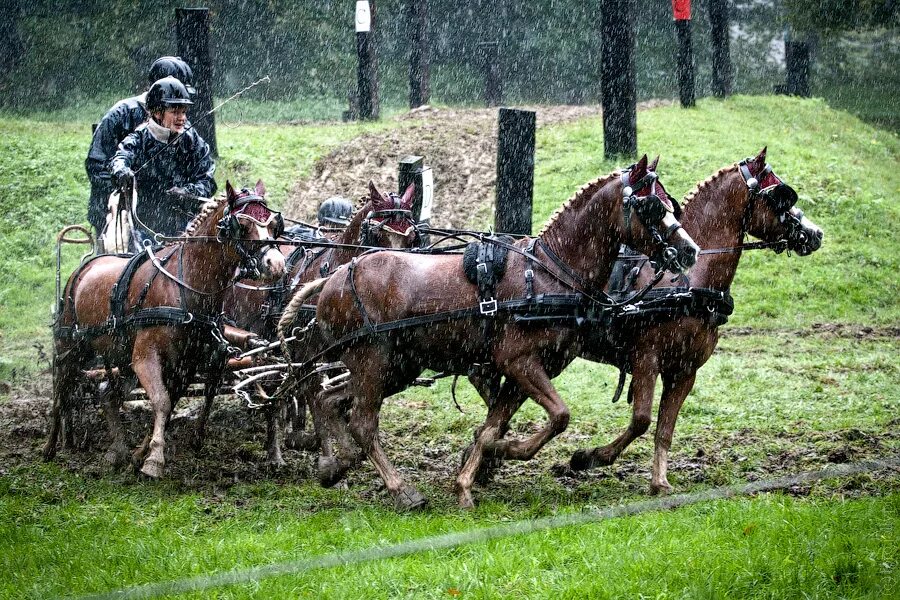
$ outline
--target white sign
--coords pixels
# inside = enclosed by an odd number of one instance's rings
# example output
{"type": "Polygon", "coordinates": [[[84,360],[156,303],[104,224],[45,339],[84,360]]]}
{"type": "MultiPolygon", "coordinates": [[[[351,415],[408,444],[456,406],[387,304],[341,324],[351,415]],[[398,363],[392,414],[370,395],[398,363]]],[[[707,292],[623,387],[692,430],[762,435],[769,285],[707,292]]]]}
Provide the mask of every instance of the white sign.
{"type": "Polygon", "coordinates": [[[369,3],[367,0],[359,0],[356,2],[355,23],[355,28],[356,32],[369,32],[371,29],[371,17],[369,3]]]}
{"type": "Polygon", "coordinates": [[[430,219],[432,215],[432,210],[434,194],[433,170],[429,167],[424,167],[422,173],[422,192],[423,192],[421,209],[419,217],[419,221],[425,221],[430,219]]]}

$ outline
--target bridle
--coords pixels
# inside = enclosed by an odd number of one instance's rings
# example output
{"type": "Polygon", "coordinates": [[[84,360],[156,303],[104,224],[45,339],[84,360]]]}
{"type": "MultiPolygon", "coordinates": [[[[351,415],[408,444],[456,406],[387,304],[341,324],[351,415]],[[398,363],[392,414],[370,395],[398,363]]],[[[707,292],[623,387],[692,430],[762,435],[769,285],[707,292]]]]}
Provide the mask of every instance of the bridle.
{"type": "Polygon", "coordinates": [[[661,271],[670,266],[680,268],[677,262],[678,250],[668,243],[672,235],[682,227],[681,223],[677,220],[662,233],[657,226],[665,217],[666,212],[674,212],[674,207],[666,204],[657,192],[658,175],[653,171],[649,171],[636,182],[631,182],[630,175],[634,165],[621,172],[624,220],[626,232],[630,230],[632,211],[641,223],[648,230],[654,243],[661,248],[650,261],[657,265],[663,265],[661,271]],[[638,196],[637,192],[649,187],[649,193],[643,196],[638,196]]]}
{"type": "Polygon", "coordinates": [[[767,203],[775,212],[780,222],[785,224],[787,231],[785,238],[779,242],[771,246],[777,254],[787,249],[802,249],[809,241],[809,236],[802,224],[803,212],[797,208],[797,214],[790,212],[797,200],[797,193],[776,175],[768,163],[754,176],[750,168],[751,157],[739,162],[739,170],[748,189],[749,199],[741,223],[741,241],[747,235],[755,200],[761,200],[767,203]],[[777,182],[762,188],[762,183],[772,178],[777,182]]]}
{"type": "Polygon", "coordinates": [[[388,196],[392,203],[392,207],[388,208],[369,211],[361,226],[361,246],[377,246],[376,235],[381,231],[385,229],[388,233],[404,237],[409,234],[410,230],[414,230],[420,243],[423,237],[414,218],[412,210],[404,207],[402,197],[398,194],[392,192],[388,196]],[[390,227],[391,222],[404,221],[410,225],[403,231],[390,227]]]}
{"type": "Polygon", "coordinates": [[[259,279],[262,274],[261,264],[263,264],[265,255],[271,247],[277,246],[277,238],[284,233],[284,220],[280,212],[270,211],[263,197],[245,188],[240,191],[234,201],[234,206],[226,206],[223,216],[218,222],[216,239],[221,243],[232,246],[240,257],[238,279],[259,279]],[[241,222],[243,221],[266,228],[275,221],[275,233],[271,239],[263,240],[247,240],[243,236],[247,226],[241,222]]]}

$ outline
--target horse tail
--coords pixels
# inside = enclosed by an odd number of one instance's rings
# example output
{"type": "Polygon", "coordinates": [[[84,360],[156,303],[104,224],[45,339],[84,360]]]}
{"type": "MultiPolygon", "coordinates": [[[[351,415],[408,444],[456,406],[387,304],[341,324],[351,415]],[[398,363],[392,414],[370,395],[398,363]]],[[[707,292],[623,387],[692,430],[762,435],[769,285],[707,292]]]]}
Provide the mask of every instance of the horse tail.
{"type": "Polygon", "coordinates": [[[277,330],[279,337],[283,344],[287,333],[290,329],[305,301],[317,294],[323,289],[330,276],[314,280],[304,285],[291,299],[284,311],[277,325],[277,330]]]}

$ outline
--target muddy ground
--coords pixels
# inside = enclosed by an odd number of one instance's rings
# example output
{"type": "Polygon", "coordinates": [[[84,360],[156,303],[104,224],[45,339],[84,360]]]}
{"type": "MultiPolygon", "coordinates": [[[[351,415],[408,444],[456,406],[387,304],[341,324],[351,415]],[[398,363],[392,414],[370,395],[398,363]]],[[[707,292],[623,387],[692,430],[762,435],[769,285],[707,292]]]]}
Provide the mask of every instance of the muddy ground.
{"type": "MultiPolygon", "coordinates": [[[[314,219],[319,204],[328,197],[342,195],[355,201],[367,193],[367,184],[370,179],[384,192],[397,190],[397,171],[399,159],[411,153],[426,156],[425,163],[433,169],[435,184],[434,214],[431,220],[431,226],[461,229],[471,228],[483,222],[493,213],[496,170],[497,110],[434,108],[426,106],[395,117],[402,126],[363,135],[341,146],[317,162],[310,176],[294,184],[283,210],[291,217],[309,221],[314,219]]],[[[538,128],[588,117],[601,118],[600,106],[540,106],[523,108],[536,111],[538,128]]],[[[638,111],[671,103],[667,101],[654,100],[638,104],[638,111]]]]}
{"type": "MultiPolygon", "coordinates": [[[[678,491],[685,491],[696,485],[724,485],[738,480],[751,481],[820,468],[827,464],[882,458],[900,443],[900,417],[878,434],[853,428],[833,431],[805,431],[778,435],[747,429],[676,435],[669,472],[676,475],[678,491]],[[760,460],[757,449],[773,448],[760,460]]],[[[290,450],[285,451],[286,467],[273,470],[266,461],[264,415],[232,396],[220,396],[210,419],[206,444],[198,453],[190,445],[201,401],[197,398],[180,401],[167,432],[166,479],[186,491],[198,491],[213,498],[235,484],[269,481],[285,484],[315,481],[315,454],[290,450]]],[[[586,446],[591,436],[572,426],[531,462],[503,465],[492,483],[480,491],[513,503],[524,501],[520,490],[533,488],[550,474],[559,486],[556,490],[570,501],[593,501],[605,479],[620,493],[645,494],[649,480],[651,434],[645,436],[613,466],[580,473],[569,470],[566,461],[574,449],[586,446]]],[[[414,484],[441,491],[439,503],[452,503],[452,486],[461,450],[471,438],[470,431],[448,432],[436,440],[422,432],[418,417],[427,407],[407,395],[387,401],[382,416],[382,440],[401,472],[414,484]]],[[[21,466],[39,464],[46,435],[50,392],[50,373],[44,373],[34,384],[16,387],[6,401],[0,403],[0,475],[21,466]]],[[[131,468],[113,473],[101,459],[108,444],[107,429],[98,405],[89,403],[78,415],[77,449],[61,451],[53,461],[65,469],[92,478],[110,478],[127,486],[144,478],[131,468]]],[[[122,411],[130,445],[136,445],[151,428],[151,413],[143,397],[135,394],[122,411]]],[[[360,497],[387,500],[380,480],[368,463],[362,464],[341,485],[360,497]]],[[[884,486],[900,491],[900,479],[865,475],[840,482],[839,493],[850,496],[884,492],[884,486]]],[[[543,423],[524,419],[515,422],[511,435],[522,436],[533,433],[543,423]]],[[[809,494],[811,486],[801,486],[787,491],[797,495],[809,494]]],[[[481,415],[481,409],[469,405],[465,411],[481,415]]]]}

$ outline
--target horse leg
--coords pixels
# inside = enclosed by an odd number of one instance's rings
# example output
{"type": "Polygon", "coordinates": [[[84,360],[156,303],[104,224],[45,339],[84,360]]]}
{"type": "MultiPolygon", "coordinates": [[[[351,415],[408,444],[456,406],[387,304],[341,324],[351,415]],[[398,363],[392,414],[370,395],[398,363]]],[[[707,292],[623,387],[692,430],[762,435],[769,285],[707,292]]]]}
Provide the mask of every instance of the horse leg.
{"type": "Polygon", "coordinates": [[[540,362],[534,357],[526,357],[512,363],[507,368],[506,376],[516,382],[523,393],[533,399],[547,412],[548,418],[547,426],[528,438],[521,440],[498,439],[485,445],[485,451],[513,460],[530,460],[548,442],[567,428],[570,416],[569,409],[553,386],[549,377],[540,362]]]}
{"type": "Polygon", "coordinates": [[[77,367],[69,354],[67,358],[54,358],[52,367],[53,379],[52,406],[49,419],[49,427],[48,438],[42,450],[44,460],[50,460],[56,455],[60,431],[62,429],[63,413],[68,410],[68,405],[77,373],[77,367]]]}
{"type": "Polygon", "coordinates": [[[165,462],[164,454],[166,425],[173,406],[173,401],[163,379],[161,357],[155,352],[146,358],[134,364],[133,369],[146,392],[154,414],[154,422],[148,448],[149,452],[143,462],[141,472],[150,478],[157,479],[162,478],[165,462]]]}
{"type": "Polygon", "coordinates": [[[120,376],[109,382],[109,387],[105,390],[101,400],[104,415],[107,421],[112,441],[104,457],[104,461],[108,463],[113,470],[117,470],[128,462],[128,451],[125,440],[125,430],[120,417],[120,408],[128,387],[127,378],[120,376]]]}
{"type": "Polygon", "coordinates": [[[666,494],[673,490],[667,479],[668,452],[670,448],[677,418],[684,401],[693,387],[696,376],[696,371],[688,373],[679,373],[675,376],[663,374],[663,388],[658,415],[655,438],[655,447],[650,488],[651,494],[661,493],[666,494]]]}
{"type": "Polygon", "coordinates": [[[270,467],[278,469],[286,466],[281,450],[282,438],[282,432],[281,403],[276,401],[268,405],[265,409],[267,428],[267,438],[266,442],[267,452],[267,461],[270,467]]]}
{"type": "Polygon", "coordinates": [[[456,480],[456,489],[458,496],[458,503],[461,508],[473,508],[475,505],[471,490],[474,483],[483,477],[484,470],[492,467],[485,462],[495,456],[486,455],[485,449],[488,445],[501,438],[508,428],[509,421],[521,405],[525,397],[513,382],[507,381],[503,385],[499,393],[490,406],[484,424],[475,432],[475,443],[464,451],[463,462],[456,480]]]}
{"type": "Polygon", "coordinates": [[[633,406],[631,419],[627,429],[608,445],[587,450],[577,450],[570,459],[570,467],[574,470],[583,470],[612,464],[626,447],[635,439],[647,431],[650,426],[653,397],[657,377],[659,372],[655,355],[642,354],[634,363],[632,378],[629,388],[629,399],[633,406]]]}
{"type": "Polygon", "coordinates": [[[397,470],[391,463],[383,449],[378,438],[379,414],[385,391],[385,378],[391,378],[389,356],[375,352],[368,352],[359,363],[366,365],[366,369],[355,370],[351,368],[353,373],[370,375],[364,378],[355,378],[354,383],[357,390],[350,420],[350,431],[356,441],[371,461],[384,482],[387,489],[394,498],[396,508],[406,510],[413,510],[423,507],[427,502],[424,496],[413,487],[405,483],[397,470]]]}
{"type": "Polygon", "coordinates": [[[349,469],[359,462],[361,457],[359,448],[355,442],[349,429],[345,408],[352,400],[348,384],[338,389],[319,393],[310,404],[310,411],[321,448],[318,466],[320,484],[324,487],[331,487],[341,480],[349,469]],[[338,448],[337,452],[333,449],[336,442],[338,448]]]}
{"type": "Polygon", "coordinates": [[[202,448],[205,441],[205,432],[206,428],[217,389],[217,383],[211,386],[208,380],[204,386],[204,401],[199,414],[191,442],[191,447],[195,452],[199,452],[202,448]]]}

